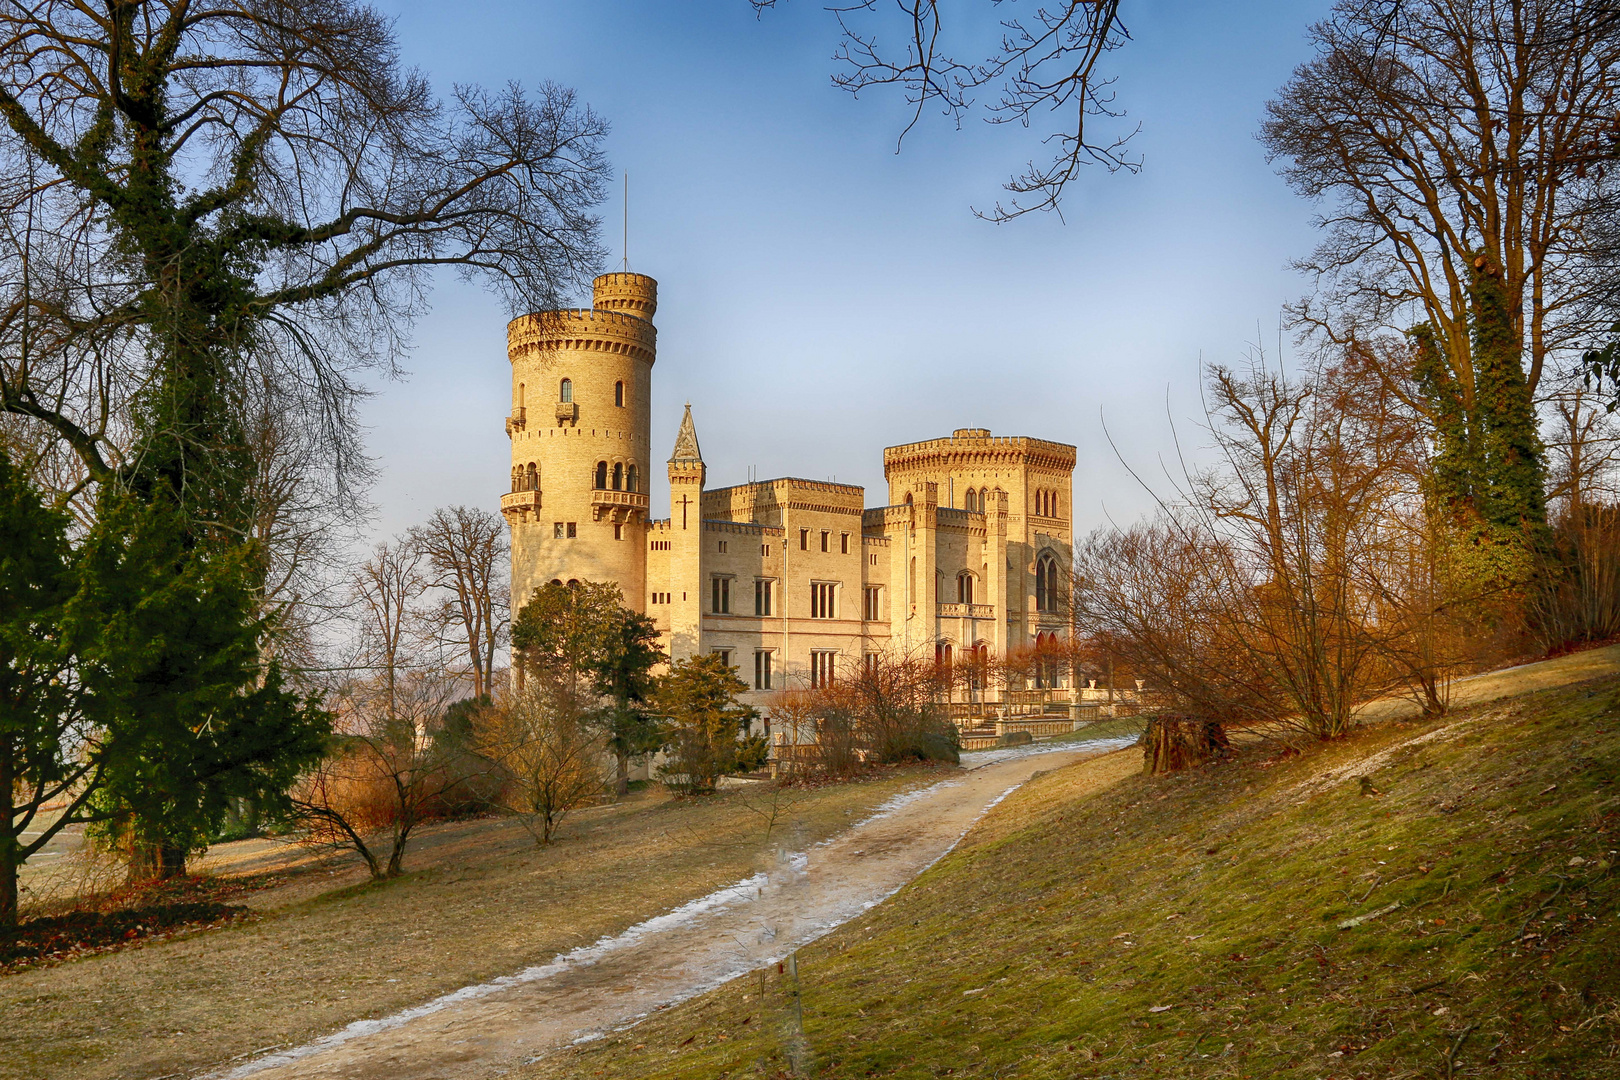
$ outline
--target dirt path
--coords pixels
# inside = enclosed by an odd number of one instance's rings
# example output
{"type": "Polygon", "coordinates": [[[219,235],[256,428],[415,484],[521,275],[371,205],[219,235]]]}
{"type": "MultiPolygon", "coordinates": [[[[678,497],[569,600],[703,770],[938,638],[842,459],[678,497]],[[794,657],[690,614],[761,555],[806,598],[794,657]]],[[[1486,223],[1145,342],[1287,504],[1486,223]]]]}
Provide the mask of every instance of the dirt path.
{"type": "Polygon", "coordinates": [[[622,933],[510,976],[465,988],[383,1019],[357,1022],[314,1043],[211,1075],[225,1079],[457,1080],[485,1076],[628,1023],[775,960],[877,904],[944,855],[985,812],[1032,775],[1128,745],[1133,737],[964,755],[965,770],[927,788],[895,798],[870,817],[809,850],[782,854],[773,867],[622,933]]]}

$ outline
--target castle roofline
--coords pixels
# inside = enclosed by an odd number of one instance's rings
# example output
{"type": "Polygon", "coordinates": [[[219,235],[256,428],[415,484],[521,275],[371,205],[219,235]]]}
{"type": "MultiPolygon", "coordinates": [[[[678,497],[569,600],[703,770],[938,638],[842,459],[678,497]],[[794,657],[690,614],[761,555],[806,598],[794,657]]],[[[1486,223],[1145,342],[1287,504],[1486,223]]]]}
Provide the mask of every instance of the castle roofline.
{"type": "Polygon", "coordinates": [[[864,486],[844,484],[831,481],[820,481],[797,477],[780,477],[767,480],[756,481],[720,488],[707,488],[705,494],[718,494],[727,492],[766,489],[781,485],[788,485],[816,490],[844,492],[864,495],[864,486]]]}

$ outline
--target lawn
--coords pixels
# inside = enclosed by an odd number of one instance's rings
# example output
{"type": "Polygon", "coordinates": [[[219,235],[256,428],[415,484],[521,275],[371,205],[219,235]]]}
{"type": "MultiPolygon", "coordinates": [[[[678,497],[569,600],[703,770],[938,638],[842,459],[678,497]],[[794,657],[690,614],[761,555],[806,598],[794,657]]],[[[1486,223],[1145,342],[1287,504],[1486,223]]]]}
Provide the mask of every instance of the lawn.
{"type": "MultiPolygon", "coordinates": [[[[521,827],[493,820],[442,825],[426,831],[404,877],[386,883],[368,884],[349,861],[272,874],[276,888],[229,898],[256,908],[246,921],[0,977],[0,1077],[34,1080],[182,1076],[269,1048],[306,1042],[357,1019],[386,1015],[454,989],[521,969],[634,924],[753,873],[777,841],[812,842],[837,831],[897,792],[939,779],[938,769],[884,769],[868,781],[796,792],[789,822],[778,821],[768,838],[765,806],[747,792],[677,802],[656,788],[577,816],[551,848],[538,851],[521,827]]],[[[247,861],[263,873],[263,855],[247,861]]],[[[230,845],[215,860],[231,863],[230,845]]]]}
{"type": "Polygon", "coordinates": [[[955,851],[888,902],[797,954],[797,981],[786,969],[745,977],[632,1028],[525,1068],[522,1077],[709,1078],[789,1075],[828,1077],[1142,1078],[1613,1077],[1620,1075],[1620,835],[1620,678],[1470,706],[1436,722],[1380,721],[1344,741],[1289,756],[1264,743],[1243,744],[1231,762],[1157,780],[1119,767],[1131,750],[1042,775],[1008,798],[955,851]],[[1098,769],[1123,778],[1094,794],[1098,769]]]}

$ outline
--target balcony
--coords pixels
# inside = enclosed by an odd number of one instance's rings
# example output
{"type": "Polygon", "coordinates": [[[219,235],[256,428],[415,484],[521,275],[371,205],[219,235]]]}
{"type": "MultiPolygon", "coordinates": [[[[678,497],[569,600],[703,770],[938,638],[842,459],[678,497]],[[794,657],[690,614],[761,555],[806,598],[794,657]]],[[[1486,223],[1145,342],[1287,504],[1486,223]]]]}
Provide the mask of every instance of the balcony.
{"type": "Polygon", "coordinates": [[[542,505],[542,492],[538,490],[524,490],[503,494],[501,498],[501,512],[511,522],[515,523],[539,511],[542,505]]]}
{"type": "Polygon", "coordinates": [[[649,507],[649,497],[646,493],[600,489],[592,490],[592,506],[593,520],[599,520],[606,516],[616,521],[635,520],[638,515],[645,515],[649,507]]]}
{"type": "Polygon", "coordinates": [[[578,404],[573,402],[557,402],[555,415],[559,425],[566,423],[573,424],[578,422],[578,404]]]}
{"type": "Polygon", "coordinates": [[[514,414],[506,418],[505,423],[506,433],[510,436],[515,432],[526,429],[526,408],[520,407],[515,410],[514,414]]]}
{"type": "Polygon", "coordinates": [[[989,620],[994,618],[994,606],[985,604],[941,603],[938,607],[938,618],[960,618],[989,620]]]}

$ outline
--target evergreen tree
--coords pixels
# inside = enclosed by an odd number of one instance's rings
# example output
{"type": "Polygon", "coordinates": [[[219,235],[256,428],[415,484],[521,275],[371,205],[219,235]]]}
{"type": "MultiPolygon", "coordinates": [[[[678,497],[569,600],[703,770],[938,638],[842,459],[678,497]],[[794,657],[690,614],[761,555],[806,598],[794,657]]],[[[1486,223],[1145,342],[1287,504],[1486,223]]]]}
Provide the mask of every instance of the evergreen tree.
{"type": "Polygon", "coordinates": [[[720,776],[758,768],[767,758],[765,738],[751,731],[756,712],[735,699],[748,688],[717,654],[706,654],[673,663],[667,673],[658,680],[653,702],[666,724],[665,738],[671,750],[671,761],[663,768],[664,783],[688,794],[712,793],[720,776]]]}

